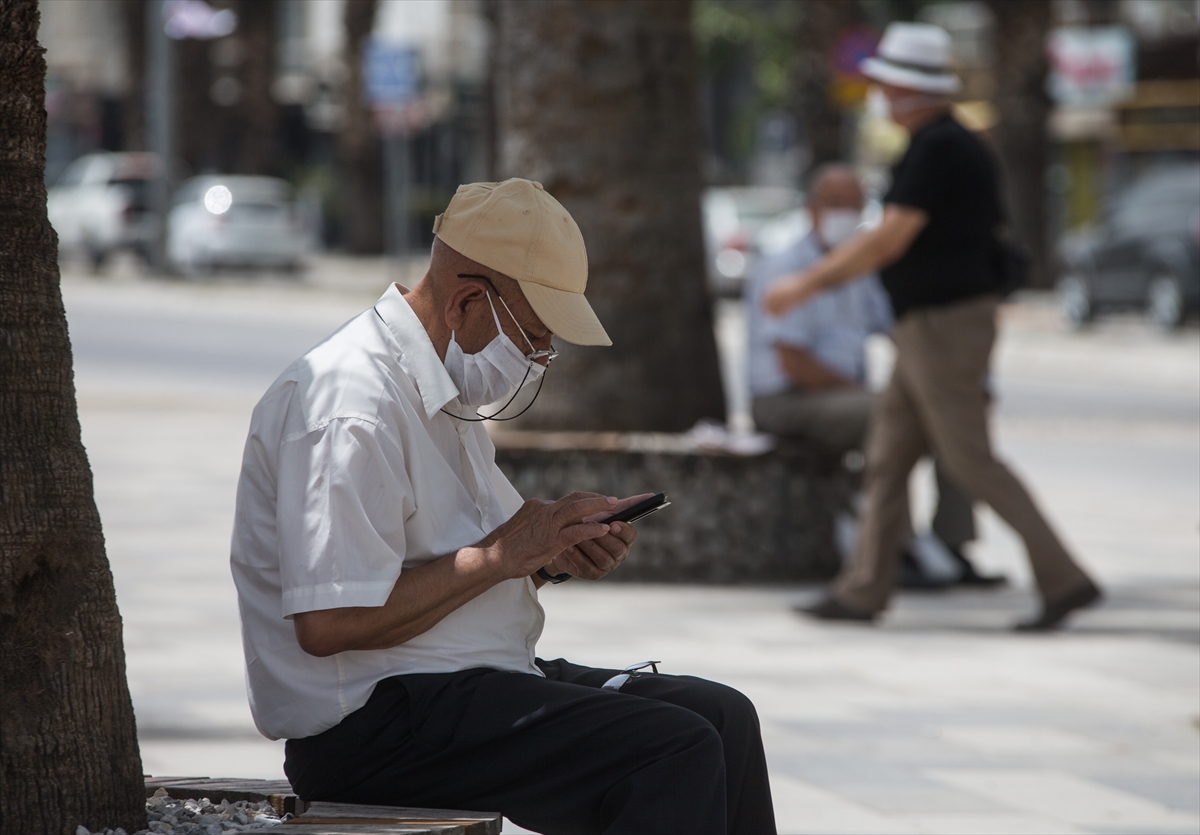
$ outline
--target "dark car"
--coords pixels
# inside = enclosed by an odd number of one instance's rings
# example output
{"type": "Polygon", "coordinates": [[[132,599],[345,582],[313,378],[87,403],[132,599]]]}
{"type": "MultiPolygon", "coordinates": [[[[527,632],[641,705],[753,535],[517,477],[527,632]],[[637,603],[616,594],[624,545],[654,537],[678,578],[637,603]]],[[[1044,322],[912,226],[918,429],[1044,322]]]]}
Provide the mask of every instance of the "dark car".
{"type": "Polygon", "coordinates": [[[1078,327],[1105,310],[1144,308],[1155,322],[1165,327],[1178,327],[1189,311],[1200,307],[1200,163],[1167,165],[1142,175],[1118,200],[1109,217],[1098,226],[1067,236],[1059,250],[1066,269],[1058,284],[1059,304],[1067,320],[1078,327]]]}

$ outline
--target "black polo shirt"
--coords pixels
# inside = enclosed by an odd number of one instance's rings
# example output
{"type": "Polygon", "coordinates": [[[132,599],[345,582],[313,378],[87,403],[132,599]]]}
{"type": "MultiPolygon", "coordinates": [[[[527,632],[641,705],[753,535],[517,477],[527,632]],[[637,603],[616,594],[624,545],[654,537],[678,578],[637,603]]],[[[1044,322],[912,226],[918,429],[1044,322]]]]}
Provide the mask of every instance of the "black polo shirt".
{"type": "Polygon", "coordinates": [[[911,309],[940,306],[996,291],[998,280],[994,264],[995,230],[1002,220],[997,168],[991,154],[977,137],[947,114],[915,131],[908,150],[893,170],[893,180],[883,203],[919,208],[928,214],[929,222],[900,259],[880,273],[898,319],[911,309]]]}

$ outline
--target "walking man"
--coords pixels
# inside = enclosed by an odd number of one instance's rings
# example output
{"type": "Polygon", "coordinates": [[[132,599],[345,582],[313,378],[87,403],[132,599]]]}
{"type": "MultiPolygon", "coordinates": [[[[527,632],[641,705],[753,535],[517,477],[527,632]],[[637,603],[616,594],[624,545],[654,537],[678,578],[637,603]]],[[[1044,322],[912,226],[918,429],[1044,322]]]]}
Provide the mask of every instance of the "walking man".
{"type": "Polygon", "coordinates": [[[989,438],[985,381],[996,330],[997,289],[1001,282],[995,266],[997,230],[1003,220],[996,166],[981,142],[953,118],[947,97],[960,87],[949,66],[949,35],[928,24],[890,24],[876,56],[863,62],[863,72],[881,85],[893,119],[911,133],[911,145],[894,170],[880,226],[838,248],[800,274],[776,284],[765,294],[764,307],[776,316],[828,289],[879,268],[895,314],[896,367],[873,420],[866,452],[866,507],[852,563],[835,579],[830,597],[806,611],[817,618],[872,621],[886,606],[896,578],[899,542],[906,524],[908,475],[921,456],[933,452],[950,477],[975,498],[989,504],[1023,539],[1041,597],[1041,613],[1017,627],[1024,630],[1054,630],[1073,611],[1098,601],[1101,591],[1071,557],[1020,481],[994,456],[989,438]]]}
{"type": "MultiPolygon", "coordinates": [[[[756,428],[781,437],[799,438],[840,459],[848,451],[863,450],[876,395],[866,388],[866,342],[870,335],[890,332],[893,322],[889,302],[876,274],[869,273],[830,289],[774,318],[761,308],[764,295],[775,282],[810,267],[832,249],[860,233],[865,197],[855,170],[843,164],[826,164],[815,170],[808,188],[807,206],[813,229],[782,251],[760,259],[753,267],[746,289],[748,377],[756,428]]],[[[971,499],[936,466],[938,502],[931,533],[940,542],[956,573],[942,577],[927,577],[909,543],[916,544],[910,527],[903,536],[901,587],[942,588],[957,584],[981,587],[1003,584],[1004,577],[980,575],[963,553],[966,544],[975,539],[974,513],[971,499]]]]}

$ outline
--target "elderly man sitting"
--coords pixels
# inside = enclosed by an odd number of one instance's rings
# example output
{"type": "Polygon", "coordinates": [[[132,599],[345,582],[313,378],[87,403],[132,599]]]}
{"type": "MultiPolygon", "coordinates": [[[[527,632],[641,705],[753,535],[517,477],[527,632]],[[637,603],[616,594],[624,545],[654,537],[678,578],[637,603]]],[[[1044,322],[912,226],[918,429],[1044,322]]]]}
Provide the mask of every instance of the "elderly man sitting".
{"type": "Polygon", "coordinates": [[[538,183],[516,180],[462,186],[438,221],[430,271],[412,291],[392,285],[376,303],[296,361],[270,388],[254,411],[238,491],[231,561],[241,612],[251,708],[259,730],[270,738],[287,738],[285,772],[303,799],[493,810],[540,832],[667,833],[775,832],[757,713],[738,691],[697,678],[595,669],[535,655],[544,619],[537,595],[545,582],[601,578],[624,561],[637,534],[631,525],[603,519],[638,501],[577,492],[554,502],[522,499],[499,470],[476,408],[504,399],[546,372],[553,335],[584,346],[611,344],[583,295],[588,274],[583,239],[571,216],[538,183]]]}
{"type": "MultiPolygon", "coordinates": [[[[871,273],[819,295],[781,318],[766,315],[762,299],[771,287],[820,260],[826,252],[852,238],[861,224],[865,197],[855,172],[846,165],[828,164],[818,169],[811,179],[807,206],[812,220],[811,232],[780,253],[762,259],[753,268],[746,292],[748,324],[748,372],[754,420],[759,429],[780,436],[801,438],[835,455],[863,448],[876,395],[866,390],[866,339],[873,334],[890,332],[893,322],[889,302],[876,274],[871,273]]],[[[982,586],[1001,584],[1005,578],[980,575],[963,554],[964,545],[976,537],[971,499],[936,468],[939,502],[932,529],[953,562],[951,574],[938,578],[926,574],[908,546],[913,540],[911,528],[907,528],[901,585],[912,588],[939,587],[953,583],[982,586]]]]}

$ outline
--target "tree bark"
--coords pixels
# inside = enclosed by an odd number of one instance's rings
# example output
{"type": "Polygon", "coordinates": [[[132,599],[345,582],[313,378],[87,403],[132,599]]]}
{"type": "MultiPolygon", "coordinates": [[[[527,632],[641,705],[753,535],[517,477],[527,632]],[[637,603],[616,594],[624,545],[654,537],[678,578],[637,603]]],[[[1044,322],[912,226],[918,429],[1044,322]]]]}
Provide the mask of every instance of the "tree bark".
{"type": "Polygon", "coordinates": [[[829,55],[838,35],[850,26],[865,23],[865,16],[857,0],[807,0],[802,5],[803,15],[799,29],[798,48],[795,76],[795,111],[811,153],[811,166],[845,160],[846,142],[843,112],[830,94],[833,77],[829,55]]]}
{"type": "Polygon", "coordinates": [[[540,402],[522,420],[522,427],[630,431],[676,431],[688,429],[701,417],[724,419],[724,406],[705,271],[700,212],[702,127],[690,3],[686,0],[629,3],[618,0],[554,0],[536,3],[502,2],[497,14],[497,114],[499,174],[539,180],[572,214],[582,231],[589,255],[588,297],[615,344],[609,348],[580,348],[561,344],[562,355],[548,372],[540,402]]]}
{"type": "Polygon", "coordinates": [[[122,0],[120,9],[125,33],[125,63],[128,81],[122,104],[123,151],[142,151],[146,150],[145,115],[146,35],[146,17],[145,0],[122,0]]]}
{"type": "Polygon", "coordinates": [[[996,132],[997,144],[1003,166],[1009,210],[1009,223],[1015,236],[1028,247],[1033,257],[1031,285],[1048,287],[1052,279],[1048,265],[1045,173],[1048,159],[1048,118],[1050,103],[1045,87],[1047,64],[1045,45],[1051,22],[1051,3],[1047,0],[988,0],[994,17],[995,61],[994,103],[999,117],[996,132]]]}
{"type": "Polygon", "coordinates": [[[373,30],[378,0],[347,0],[344,9],[346,81],[343,96],[343,122],[339,138],[339,151],[345,175],[346,200],[345,205],[345,239],[348,250],[358,254],[375,254],[383,251],[383,175],[381,145],[370,108],[363,95],[362,59],[365,44],[373,30]]]}
{"type": "Polygon", "coordinates": [[[47,219],[44,175],[46,132],[44,101],[45,63],[37,38],[39,17],[36,0],[0,0],[0,173],[0,358],[0,694],[0,834],[73,833],[81,823],[92,830],[120,826],[131,832],[145,825],[144,793],[133,711],[126,681],[120,621],[76,410],[71,351],[59,285],[56,237],[47,219]]]}
{"type": "Polygon", "coordinates": [[[238,18],[238,30],[245,52],[245,59],[240,68],[242,95],[237,108],[238,131],[231,171],[242,174],[272,176],[284,176],[286,172],[278,135],[279,109],[272,92],[277,60],[278,3],[274,0],[240,0],[236,7],[238,18]]]}

